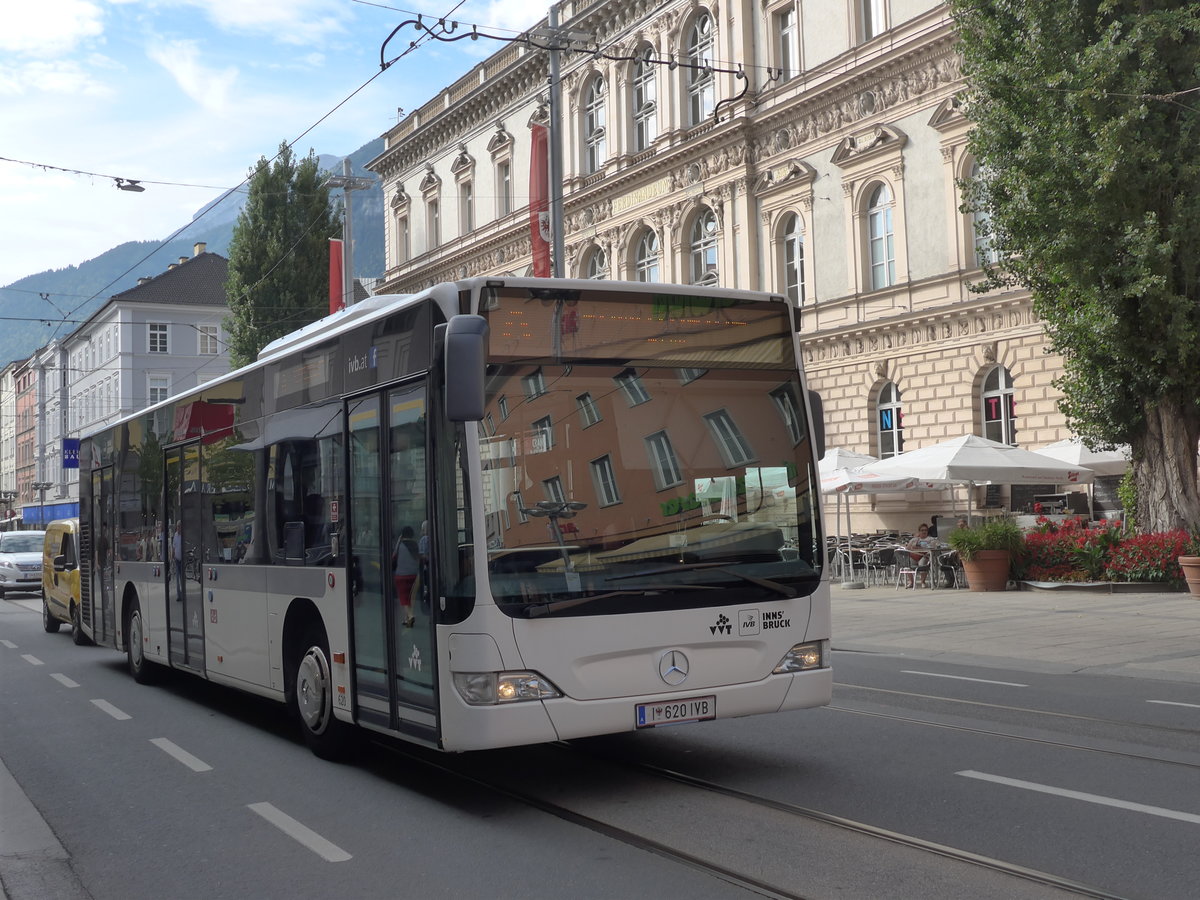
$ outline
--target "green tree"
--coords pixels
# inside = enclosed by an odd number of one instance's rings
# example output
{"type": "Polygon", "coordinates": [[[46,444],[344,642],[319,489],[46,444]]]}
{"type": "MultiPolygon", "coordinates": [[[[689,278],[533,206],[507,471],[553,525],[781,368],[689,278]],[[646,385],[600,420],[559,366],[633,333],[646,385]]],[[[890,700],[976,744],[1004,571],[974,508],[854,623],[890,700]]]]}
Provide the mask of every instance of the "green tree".
{"type": "Polygon", "coordinates": [[[239,366],[252,361],[267,343],[328,314],[328,240],[340,234],[339,216],[329,203],[329,191],[313,151],[298,163],[286,141],[273,162],[260,158],[249,180],[247,200],[237,220],[230,244],[227,289],[230,314],[226,321],[232,365],[239,366]]]}
{"type": "Polygon", "coordinates": [[[984,213],[986,236],[1000,261],[989,269],[985,287],[1024,285],[1065,367],[1058,384],[1066,397],[1062,407],[1072,429],[1094,448],[1130,444],[1137,491],[1136,523],[1145,531],[1200,527],[1200,497],[1197,490],[1197,443],[1200,436],[1200,151],[1200,6],[1192,0],[949,0],[961,37],[968,114],[974,124],[969,147],[979,166],[979,176],[964,185],[964,210],[984,213]]]}

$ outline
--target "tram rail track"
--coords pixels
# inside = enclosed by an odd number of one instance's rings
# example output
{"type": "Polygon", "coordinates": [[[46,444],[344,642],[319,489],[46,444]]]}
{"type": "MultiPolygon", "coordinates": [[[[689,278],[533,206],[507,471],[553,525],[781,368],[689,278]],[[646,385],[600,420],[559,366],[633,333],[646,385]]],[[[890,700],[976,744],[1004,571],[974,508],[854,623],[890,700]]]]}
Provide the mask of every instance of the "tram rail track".
{"type": "MultiPolygon", "coordinates": [[[[569,787],[610,780],[630,796],[647,796],[638,783],[639,778],[686,792],[677,802],[682,809],[710,802],[735,806],[731,817],[768,822],[760,836],[779,826],[806,837],[789,846],[802,846],[809,837],[820,847],[823,841],[867,840],[863,848],[829,854],[828,864],[849,857],[887,872],[897,859],[901,869],[915,867],[927,872],[933,864],[948,867],[960,880],[969,869],[982,887],[968,893],[974,897],[1046,897],[1066,895],[1111,900],[1126,900],[1122,895],[1045,872],[855,820],[763,796],[577,742],[563,742],[536,748],[519,748],[525,763],[520,772],[539,772],[540,778],[499,777],[496,773],[510,768],[473,758],[436,756],[419,749],[389,742],[380,744],[388,753],[570,823],[698,871],[759,896],[787,900],[812,900],[825,896],[869,896],[874,894],[808,889],[787,882],[804,881],[816,853],[810,853],[802,865],[765,874],[755,872],[750,855],[736,862],[719,860],[701,844],[647,834],[653,822],[630,824],[631,816],[611,812],[626,800],[610,797],[610,804],[590,804],[585,791],[555,787],[555,777],[569,787]],[[604,766],[624,775],[595,775],[604,766]],[[1019,890],[1013,879],[1028,886],[1019,890]],[[780,876],[786,869],[792,878],[780,876]]],[[[487,759],[496,764],[500,756],[517,751],[489,751],[487,759]]],[[[872,878],[857,872],[841,872],[845,879],[872,878]]]]}

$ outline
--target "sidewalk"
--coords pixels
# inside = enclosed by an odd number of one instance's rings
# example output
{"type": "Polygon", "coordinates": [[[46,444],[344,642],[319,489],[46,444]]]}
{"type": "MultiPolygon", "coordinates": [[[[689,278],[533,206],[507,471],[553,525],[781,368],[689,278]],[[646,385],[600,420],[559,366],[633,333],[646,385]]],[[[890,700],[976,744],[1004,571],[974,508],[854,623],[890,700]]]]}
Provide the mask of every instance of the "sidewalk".
{"type": "Polygon", "coordinates": [[[831,586],[834,650],[936,657],[946,661],[1005,667],[1019,664],[1022,668],[1055,673],[1084,672],[1152,678],[1200,684],[1200,600],[1185,592],[1149,593],[1103,593],[1069,589],[978,592],[950,589],[902,589],[876,585],[853,590],[835,582],[831,586]]]}

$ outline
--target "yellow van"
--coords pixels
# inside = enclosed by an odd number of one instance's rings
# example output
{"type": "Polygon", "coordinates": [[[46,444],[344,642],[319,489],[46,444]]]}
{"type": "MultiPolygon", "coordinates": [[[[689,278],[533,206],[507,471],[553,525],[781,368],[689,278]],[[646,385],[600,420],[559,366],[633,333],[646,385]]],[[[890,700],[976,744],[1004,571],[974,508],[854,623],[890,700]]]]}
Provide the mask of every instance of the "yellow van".
{"type": "Polygon", "coordinates": [[[80,645],[90,643],[81,629],[79,619],[80,581],[78,545],[79,523],[77,517],[52,521],[46,528],[43,545],[42,570],[43,624],[45,632],[53,633],[58,631],[62,622],[71,625],[73,642],[80,645]]]}

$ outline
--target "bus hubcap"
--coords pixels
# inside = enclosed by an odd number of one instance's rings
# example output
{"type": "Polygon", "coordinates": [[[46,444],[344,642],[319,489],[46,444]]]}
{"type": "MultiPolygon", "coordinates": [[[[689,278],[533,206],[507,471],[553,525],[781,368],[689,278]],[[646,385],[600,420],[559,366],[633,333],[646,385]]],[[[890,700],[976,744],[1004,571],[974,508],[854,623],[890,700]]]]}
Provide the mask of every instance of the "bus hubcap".
{"type": "Polygon", "coordinates": [[[328,667],[320,648],[314,647],[309,649],[300,663],[297,680],[297,703],[302,719],[310,730],[319,733],[324,727],[328,718],[329,674],[328,667]]]}

